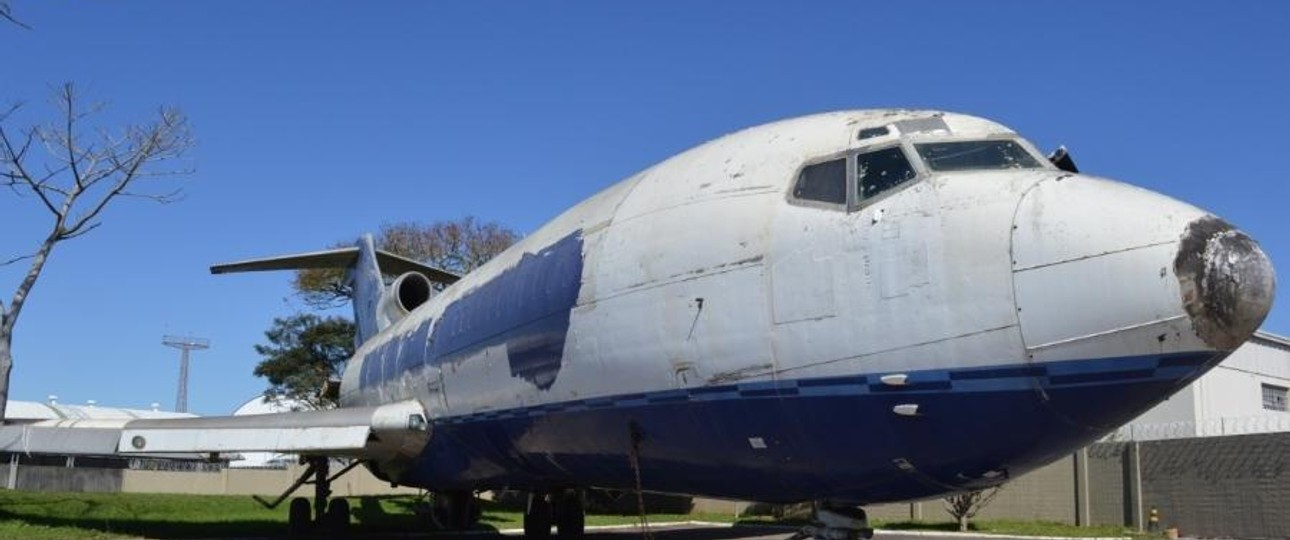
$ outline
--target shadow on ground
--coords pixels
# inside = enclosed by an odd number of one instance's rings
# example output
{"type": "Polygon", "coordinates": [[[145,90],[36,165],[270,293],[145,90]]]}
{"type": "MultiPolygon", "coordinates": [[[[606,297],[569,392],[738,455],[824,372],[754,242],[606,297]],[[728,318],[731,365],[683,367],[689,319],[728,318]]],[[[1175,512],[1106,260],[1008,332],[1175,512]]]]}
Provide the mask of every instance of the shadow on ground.
{"type": "MultiPolygon", "coordinates": [[[[129,507],[99,500],[69,496],[30,501],[9,501],[0,507],[0,522],[16,522],[32,526],[70,528],[116,535],[135,536],[159,540],[243,538],[286,538],[287,529],[285,505],[275,510],[262,511],[267,517],[249,517],[236,510],[223,514],[204,508],[199,512],[174,511],[174,519],[157,516],[155,512],[131,511],[129,507]]],[[[354,533],[351,538],[381,538],[388,537],[409,538],[408,534],[424,531],[426,536],[434,535],[437,539],[446,532],[435,530],[429,519],[413,511],[414,500],[384,500],[391,508],[383,507],[377,497],[352,498],[351,521],[354,533]]],[[[471,538],[479,538],[480,534],[496,533],[497,528],[487,522],[496,518],[485,514],[480,525],[472,531],[471,538]]]]}

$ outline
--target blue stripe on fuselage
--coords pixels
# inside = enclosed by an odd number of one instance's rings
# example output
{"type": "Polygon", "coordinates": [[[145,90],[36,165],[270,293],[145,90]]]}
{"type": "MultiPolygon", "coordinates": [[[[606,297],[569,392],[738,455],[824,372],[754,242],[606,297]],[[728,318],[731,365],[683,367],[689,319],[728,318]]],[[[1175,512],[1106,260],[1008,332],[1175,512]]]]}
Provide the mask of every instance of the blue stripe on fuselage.
{"type": "Polygon", "coordinates": [[[542,490],[578,485],[628,489],[640,484],[646,490],[779,502],[827,498],[862,503],[932,497],[953,489],[978,489],[1024,473],[1088,442],[1160,401],[1222,359],[1223,353],[1199,352],[910,372],[907,386],[895,387],[881,383],[881,373],[754,382],[606,396],[435,419],[431,443],[400,483],[437,489],[505,488],[542,490]],[[920,405],[917,417],[893,415],[893,406],[911,403],[920,405]],[[639,477],[633,469],[631,433],[644,433],[638,449],[639,477]]]}
{"type": "Polygon", "coordinates": [[[583,264],[581,231],[567,236],[536,253],[523,255],[516,265],[467,293],[449,305],[438,319],[427,321],[407,337],[389,341],[368,355],[360,375],[360,388],[372,388],[426,364],[435,365],[459,361],[485,348],[500,345],[506,346],[511,376],[521,378],[544,390],[553,384],[558,374],[572,310],[579,294],[583,264]]]}
{"type": "Polygon", "coordinates": [[[948,392],[987,392],[1033,390],[1037,377],[1044,388],[1055,390],[1060,388],[1102,382],[1109,384],[1179,377],[1191,373],[1214,357],[1213,352],[1181,353],[1156,357],[1124,357],[1031,364],[1019,366],[912,371],[904,385],[895,386],[882,383],[878,374],[802,379],[784,379],[637,393],[550,403],[520,409],[496,410],[434,419],[437,424],[457,424],[485,420],[490,416],[537,416],[570,410],[628,407],[660,403],[762,398],[839,396],[896,393],[903,395],[948,392]]]}

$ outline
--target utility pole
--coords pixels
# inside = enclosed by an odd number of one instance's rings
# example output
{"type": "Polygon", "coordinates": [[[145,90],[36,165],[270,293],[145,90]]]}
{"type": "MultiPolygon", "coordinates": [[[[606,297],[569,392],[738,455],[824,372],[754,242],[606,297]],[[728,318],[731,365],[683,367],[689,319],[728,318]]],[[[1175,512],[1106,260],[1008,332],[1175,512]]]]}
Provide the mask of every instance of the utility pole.
{"type": "Polygon", "coordinates": [[[179,378],[175,408],[176,412],[187,412],[187,393],[189,366],[189,351],[208,349],[210,345],[210,341],[204,338],[164,335],[163,340],[163,345],[181,350],[179,378]]]}

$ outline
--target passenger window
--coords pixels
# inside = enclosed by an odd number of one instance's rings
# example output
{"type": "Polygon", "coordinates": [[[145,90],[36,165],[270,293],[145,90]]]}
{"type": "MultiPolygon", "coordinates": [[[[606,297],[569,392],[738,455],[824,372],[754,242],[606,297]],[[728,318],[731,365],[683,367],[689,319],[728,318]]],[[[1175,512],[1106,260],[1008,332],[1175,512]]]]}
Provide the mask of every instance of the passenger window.
{"type": "Polygon", "coordinates": [[[859,154],[857,158],[857,177],[859,184],[858,191],[862,200],[871,198],[902,184],[915,177],[916,173],[904,155],[900,147],[892,147],[871,152],[859,154]]]}
{"type": "Polygon", "coordinates": [[[793,193],[794,197],[801,200],[805,200],[839,204],[845,204],[847,199],[846,188],[846,159],[842,158],[805,167],[802,171],[793,193]]]}

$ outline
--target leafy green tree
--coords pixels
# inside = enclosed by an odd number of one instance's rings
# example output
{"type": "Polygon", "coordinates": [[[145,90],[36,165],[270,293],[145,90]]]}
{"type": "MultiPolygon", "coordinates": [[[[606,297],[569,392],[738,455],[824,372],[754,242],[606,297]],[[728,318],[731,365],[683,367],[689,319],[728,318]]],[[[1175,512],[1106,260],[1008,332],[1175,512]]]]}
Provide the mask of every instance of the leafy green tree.
{"type": "Polygon", "coordinates": [[[345,318],[332,316],[325,318],[309,313],[298,313],[288,317],[275,319],[272,326],[265,334],[268,344],[255,345],[255,350],[264,358],[255,369],[254,374],[267,379],[270,385],[264,395],[271,399],[289,399],[299,401],[315,409],[331,408],[336,405],[335,398],[322,391],[330,381],[338,378],[344,364],[354,353],[354,324],[345,318]]]}
{"type": "MultiPolygon", "coordinates": [[[[482,222],[471,215],[454,220],[442,220],[427,224],[411,222],[401,222],[383,225],[376,238],[377,248],[459,274],[465,274],[486,262],[518,240],[518,233],[496,222],[482,222]]],[[[341,306],[350,300],[352,292],[343,279],[344,271],[331,269],[305,269],[297,272],[292,285],[308,305],[316,309],[329,309],[341,306]]],[[[339,243],[333,247],[348,247],[350,243],[339,243]]]]}

